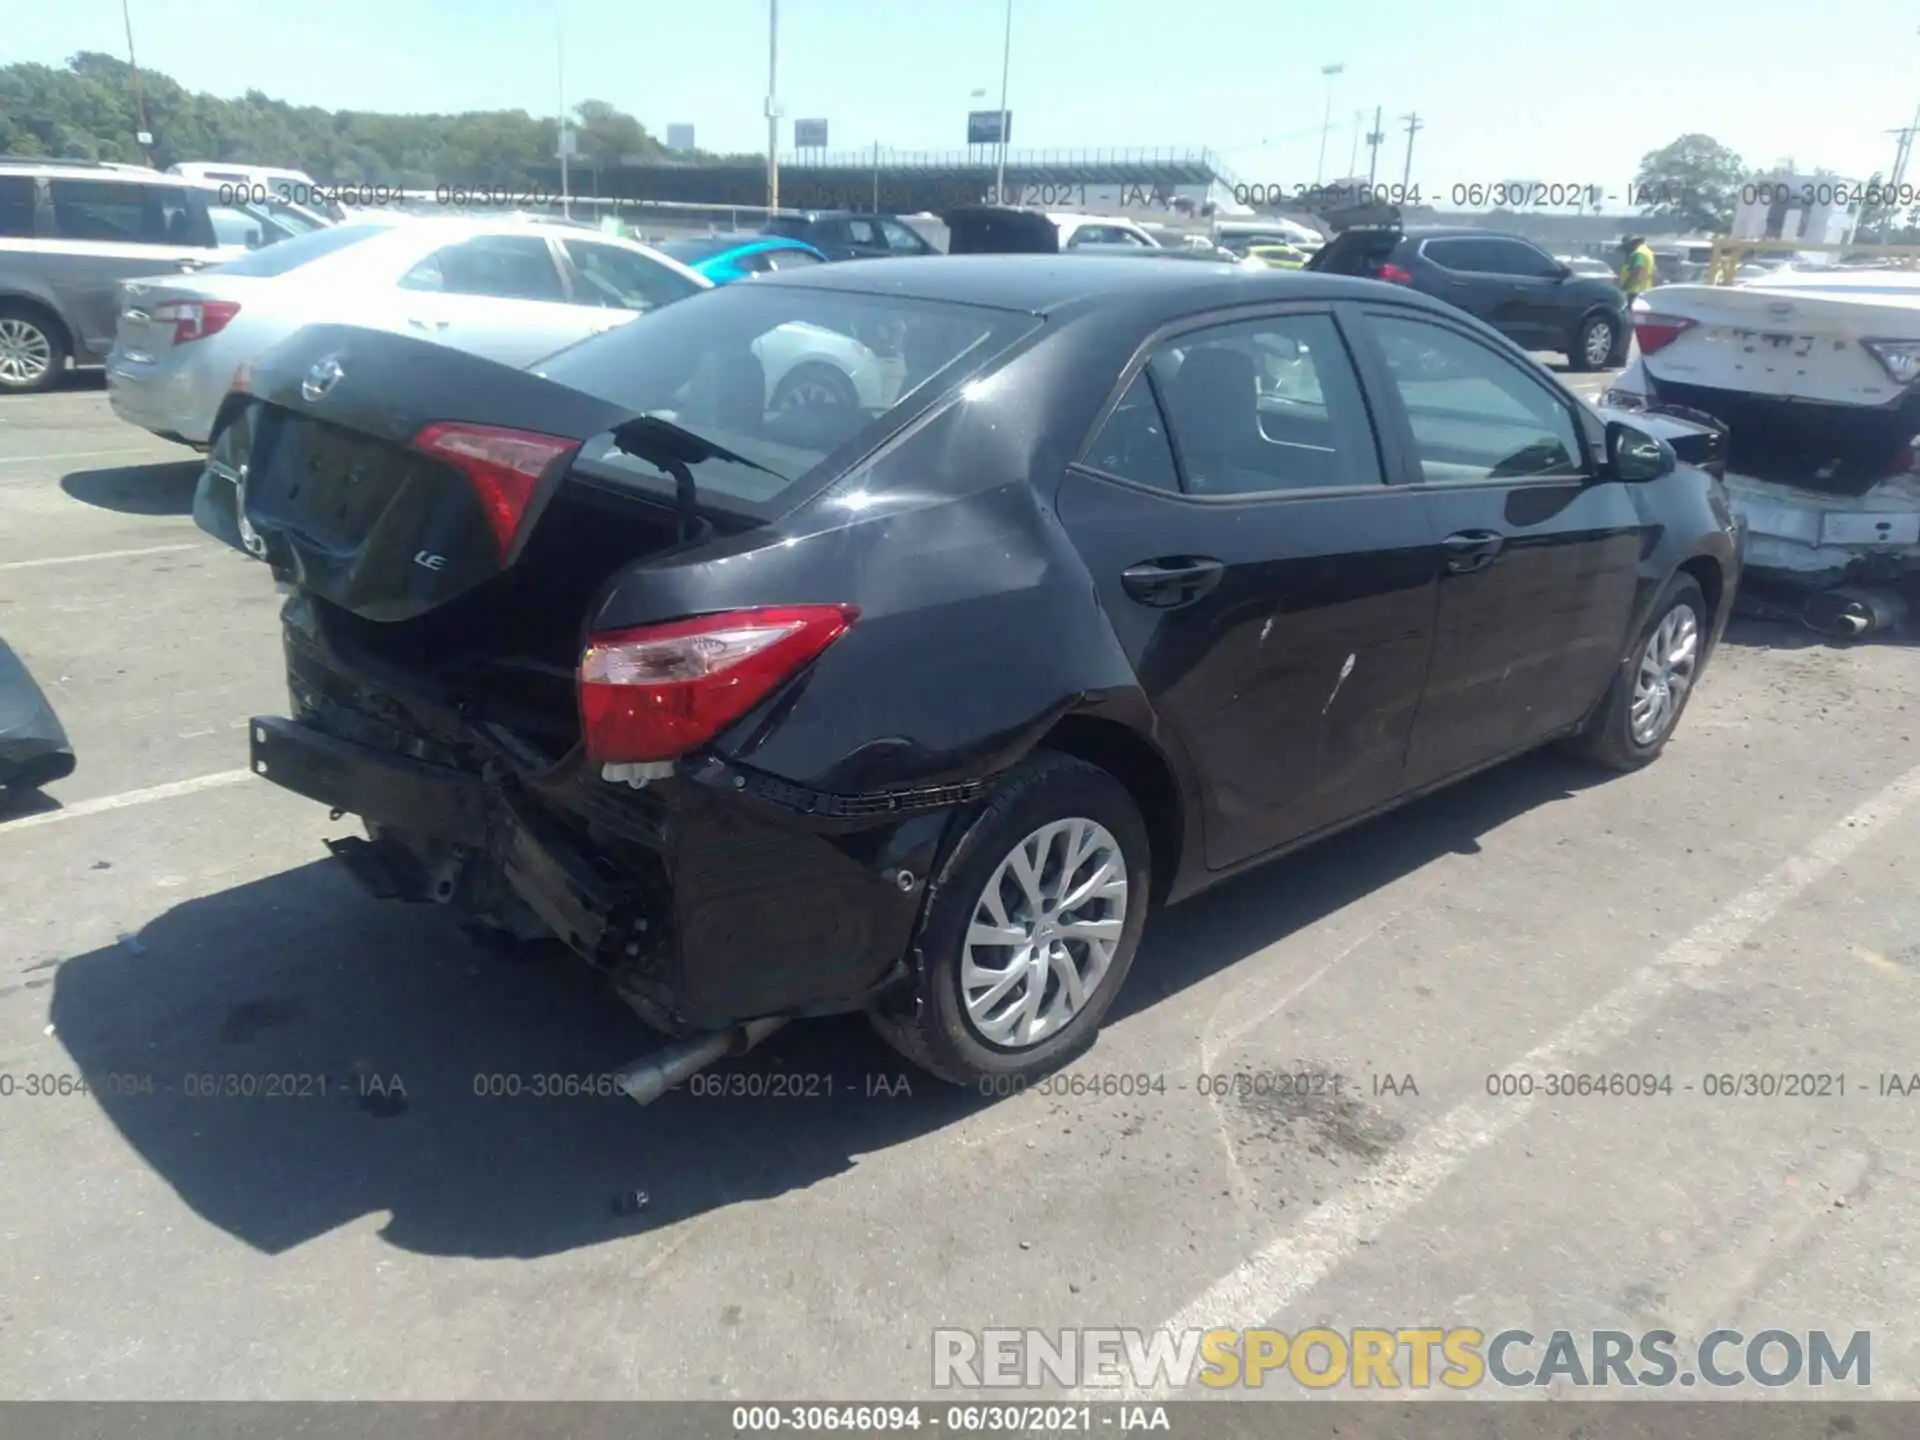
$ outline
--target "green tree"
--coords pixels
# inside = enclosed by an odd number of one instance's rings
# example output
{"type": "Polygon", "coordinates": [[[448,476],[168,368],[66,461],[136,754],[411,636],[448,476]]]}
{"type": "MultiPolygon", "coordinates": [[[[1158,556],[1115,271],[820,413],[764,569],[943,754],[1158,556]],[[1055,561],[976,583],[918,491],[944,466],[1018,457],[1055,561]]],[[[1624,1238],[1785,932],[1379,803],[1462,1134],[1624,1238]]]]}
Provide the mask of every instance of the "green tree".
{"type": "Polygon", "coordinates": [[[1731,227],[1741,185],[1747,173],[1738,154],[1709,136],[1697,133],[1684,135],[1663,148],[1644,154],[1634,184],[1634,194],[1643,215],[1675,221],[1689,231],[1724,232],[1731,227]]]}

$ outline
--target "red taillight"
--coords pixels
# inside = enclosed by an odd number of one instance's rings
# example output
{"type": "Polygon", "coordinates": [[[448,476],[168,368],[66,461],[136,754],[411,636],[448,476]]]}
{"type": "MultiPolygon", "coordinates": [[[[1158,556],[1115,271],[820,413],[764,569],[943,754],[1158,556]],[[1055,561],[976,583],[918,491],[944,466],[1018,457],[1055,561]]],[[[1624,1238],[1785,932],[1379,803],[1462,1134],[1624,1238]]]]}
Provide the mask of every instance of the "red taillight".
{"type": "Polygon", "coordinates": [[[848,630],[859,612],[852,606],[803,605],[733,611],[686,620],[605,633],[591,637],[579,665],[579,694],[584,740],[589,758],[601,764],[669,760],[699,748],[753,708],[848,630]]]}
{"type": "Polygon", "coordinates": [[[1388,283],[1403,284],[1413,284],[1414,277],[1411,272],[1395,264],[1385,263],[1380,268],[1377,278],[1388,283]]]}
{"type": "Polygon", "coordinates": [[[415,449],[454,465],[463,472],[480,500],[503,560],[507,558],[538,481],[560,457],[576,450],[578,442],[544,434],[490,426],[445,422],[426,426],[410,442],[415,449]]]}
{"type": "Polygon", "coordinates": [[[153,321],[174,325],[173,343],[177,346],[217,334],[227,326],[242,308],[238,303],[224,300],[169,301],[156,306],[152,313],[153,321]]]}
{"type": "Polygon", "coordinates": [[[1670,344],[1687,330],[1693,328],[1697,322],[1688,318],[1665,315],[1649,311],[1635,311],[1631,317],[1637,341],[1642,354],[1651,354],[1670,344]]]}

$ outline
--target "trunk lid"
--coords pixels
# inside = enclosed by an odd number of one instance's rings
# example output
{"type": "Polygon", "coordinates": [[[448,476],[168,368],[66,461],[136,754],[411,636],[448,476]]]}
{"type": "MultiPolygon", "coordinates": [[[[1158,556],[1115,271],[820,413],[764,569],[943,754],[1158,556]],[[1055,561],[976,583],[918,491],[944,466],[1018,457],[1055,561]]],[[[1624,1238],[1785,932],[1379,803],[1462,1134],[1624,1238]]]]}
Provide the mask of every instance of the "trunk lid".
{"type": "Polygon", "coordinates": [[[155,312],[166,304],[204,304],[210,301],[244,302],[245,279],[208,274],[181,278],[162,277],[124,281],[120,284],[115,327],[115,347],[123,358],[137,364],[156,362],[174,348],[175,324],[155,318],[155,312]]]}
{"type": "Polygon", "coordinates": [[[948,254],[1054,254],[1060,251],[1059,231],[1054,222],[1044,213],[1003,206],[980,205],[959,207],[943,213],[941,218],[949,230],[948,254]]]}
{"type": "Polygon", "coordinates": [[[1865,342],[1920,340],[1920,297],[1821,287],[1818,292],[1754,285],[1737,287],[1675,286],[1658,289],[1633,314],[1638,326],[1668,318],[1691,322],[1641,361],[1658,400],[1706,412],[1730,428],[1727,469],[1771,482],[1842,495],[1859,495],[1911,465],[1910,443],[1920,432],[1920,387],[1897,382],[1865,342]]]}
{"type": "Polygon", "coordinates": [[[1646,368],[1656,382],[1673,382],[1775,398],[1874,407],[1897,401],[1908,387],[1898,384],[1863,342],[1871,340],[1920,340],[1920,290],[1909,296],[1835,287],[1816,290],[1753,284],[1738,286],[1679,285],[1657,289],[1633,315],[1637,327],[1647,314],[1691,321],[1673,340],[1644,355],[1646,368]]]}
{"type": "MultiPolygon", "coordinates": [[[[411,621],[460,600],[520,562],[553,505],[555,493],[579,453],[608,448],[610,432],[630,416],[618,406],[525,372],[412,337],[326,324],[306,328],[256,362],[250,376],[253,401],[209,468],[230,478],[244,547],[268,561],[282,579],[366,621],[411,621]],[[489,515],[502,499],[453,461],[421,450],[420,436],[448,423],[552,437],[552,460],[523,478],[517,524],[501,527],[489,515]]],[[[614,494],[611,503],[644,517],[633,522],[670,542],[677,531],[673,514],[637,493],[630,499],[614,494]]],[[[560,558],[559,569],[587,570],[604,544],[587,525],[577,566],[560,558]]],[[[622,533],[618,552],[629,562],[648,550],[622,533]]],[[[232,532],[203,519],[203,528],[231,542],[232,532]]]]}

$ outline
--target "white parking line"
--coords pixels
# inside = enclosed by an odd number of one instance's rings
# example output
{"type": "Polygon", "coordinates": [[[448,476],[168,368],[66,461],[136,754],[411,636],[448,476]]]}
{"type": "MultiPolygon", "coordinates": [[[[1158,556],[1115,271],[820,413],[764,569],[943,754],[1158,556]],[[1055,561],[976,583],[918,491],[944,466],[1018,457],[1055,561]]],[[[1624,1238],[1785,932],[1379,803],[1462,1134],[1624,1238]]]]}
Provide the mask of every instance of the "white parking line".
{"type": "Polygon", "coordinates": [[[41,826],[241,783],[255,777],[249,769],[237,769],[80,802],[59,810],[26,816],[12,821],[0,821],[0,837],[41,826]]]}
{"type": "Polygon", "coordinates": [[[151,453],[152,447],[122,447],[113,449],[10,457],[0,457],[0,465],[91,458],[114,455],[151,453]]]}
{"type": "Polygon", "coordinates": [[[52,557],[0,563],[0,572],[100,560],[124,558],[201,548],[198,544],[181,543],[60,557],[52,557]]]}
{"type": "MultiPolygon", "coordinates": [[[[1474,1156],[1508,1133],[1536,1107],[1533,1095],[1464,1102],[1414,1137],[1404,1149],[1367,1173],[1228,1273],[1162,1323],[1167,1331],[1262,1325],[1315,1287],[1358,1249],[1434,1194],[1474,1156]]],[[[1552,1069],[1601,1050],[1636,1029],[1675,989],[1698,983],[1799,895],[1834,870],[1920,798],[1920,768],[1916,766],[1820,835],[1803,853],[1790,859],[1715,913],[1627,981],[1506,1068],[1513,1075],[1552,1069]]],[[[1074,1397],[1085,1401],[1163,1398],[1176,1393],[1162,1381],[1147,1387],[1086,1387],[1074,1397]]]]}

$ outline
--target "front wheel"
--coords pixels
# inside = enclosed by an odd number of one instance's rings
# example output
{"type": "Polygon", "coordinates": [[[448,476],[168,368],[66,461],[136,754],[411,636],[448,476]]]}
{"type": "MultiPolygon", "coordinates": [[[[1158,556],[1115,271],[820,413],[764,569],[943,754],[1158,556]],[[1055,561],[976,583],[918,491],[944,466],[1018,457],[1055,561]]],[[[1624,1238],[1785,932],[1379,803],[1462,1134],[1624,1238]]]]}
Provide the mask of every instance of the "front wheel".
{"type": "Polygon", "coordinates": [[[1572,748],[1583,757],[1621,772],[1637,769],[1656,759],[1673,733],[1697,683],[1704,662],[1709,620],[1704,596],[1696,580],[1684,574],[1669,580],[1632,650],[1588,724],[1572,742],[1572,748]]]}
{"type": "Polygon", "coordinates": [[[1614,321],[1606,314],[1595,314],[1585,318],[1577,329],[1569,356],[1570,365],[1577,371],[1588,372],[1606,369],[1613,360],[1622,338],[1614,321]]]}
{"type": "Polygon", "coordinates": [[[1146,828],[1128,792],[1108,773],[1069,756],[1047,753],[1017,767],[1000,780],[933,877],[918,939],[919,983],[914,1014],[899,1017],[876,1013],[874,1026],[901,1054],[935,1075],[961,1085],[1031,1079],[1052,1070],[1091,1041],[1130,968],[1148,909],[1150,879],[1146,828]]]}

